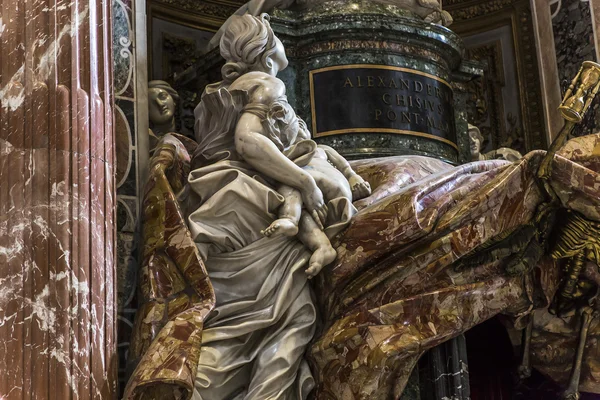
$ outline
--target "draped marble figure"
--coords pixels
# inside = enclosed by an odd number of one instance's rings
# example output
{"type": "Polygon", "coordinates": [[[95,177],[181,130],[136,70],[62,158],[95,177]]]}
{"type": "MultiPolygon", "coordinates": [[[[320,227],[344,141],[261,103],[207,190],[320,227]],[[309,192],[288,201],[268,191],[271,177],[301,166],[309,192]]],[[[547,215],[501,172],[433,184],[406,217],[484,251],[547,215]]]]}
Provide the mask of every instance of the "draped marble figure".
{"type": "MultiPolygon", "coordinates": [[[[419,357],[429,349],[500,313],[510,317],[519,328],[534,309],[547,310],[562,279],[546,240],[556,213],[564,209],[600,226],[600,134],[571,140],[554,158],[536,150],[515,161],[487,160],[456,166],[429,157],[405,156],[347,162],[331,149],[317,146],[285,97],[285,86],[275,77],[288,61],[265,16],[244,15],[233,18],[220,43],[225,62],[221,82],[207,86],[196,112],[196,144],[186,144],[173,133],[163,136],[153,155],[143,206],[144,259],[139,273],[143,301],[136,317],[129,358],[138,363],[125,391],[126,399],[305,399],[313,389],[317,399],[398,399],[419,357]],[[541,160],[548,160],[545,182],[558,196],[551,204],[537,178],[541,160]],[[335,249],[335,259],[317,256],[319,248],[301,233],[316,233],[319,245],[335,249]],[[336,179],[333,183],[322,178],[323,171],[336,179]]],[[[557,326],[574,326],[577,317],[548,315],[536,320],[531,348],[552,348],[531,353],[532,365],[563,384],[567,382],[579,334],[559,328],[568,336],[557,339],[557,326]]],[[[598,359],[600,352],[596,345],[582,357],[581,388],[600,393],[598,359]]],[[[588,327],[592,340],[600,339],[600,323],[588,327]]],[[[574,278],[592,282],[597,267],[574,278]]]]}
{"type": "Polygon", "coordinates": [[[265,14],[257,17],[248,14],[233,17],[220,42],[220,51],[226,62],[222,69],[223,81],[207,86],[196,112],[196,138],[198,143],[189,180],[194,208],[189,217],[190,228],[201,253],[206,259],[206,266],[216,291],[216,308],[205,328],[196,381],[195,399],[233,398],[237,396],[250,399],[306,398],[310,377],[302,357],[315,329],[315,312],[306,278],[313,277],[337,256],[329,240],[344,228],[356,212],[352,202],[370,194],[370,187],[335,150],[312,142],[305,123],[299,119],[287,101],[284,83],[275,76],[288,64],[282,44],[272,31],[265,14]],[[279,217],[271,223],[266,223],[274,213],[279,217]]]}

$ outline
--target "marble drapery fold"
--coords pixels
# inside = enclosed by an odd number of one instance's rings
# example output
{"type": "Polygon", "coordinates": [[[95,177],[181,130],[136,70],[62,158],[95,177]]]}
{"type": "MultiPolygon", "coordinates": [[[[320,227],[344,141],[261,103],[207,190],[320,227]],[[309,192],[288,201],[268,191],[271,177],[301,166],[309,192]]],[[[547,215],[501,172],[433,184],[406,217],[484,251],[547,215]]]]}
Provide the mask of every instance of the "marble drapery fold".
{"type": "MultiPolygon", "coordinates": [[[[428,349],[500,313],[518,318],[549,303],[558,283],[558,269],[552,260],[544,257],[535,268],[521,276],[509,276],[504,269],[503,260],[460,272],[454,270],[453,263],[488,240],[529,222],[541,201],[540,191],[532,178],[544,153],[537,150],[515,164],[498,161],[477,162],[457,167],[423,157],[400,157],[352,162],[353,168],[367,180],[374,189],[372,196],[355,204],[359,211],[346,231],[334,240],[339,254],[338,260],[319,275],[316,288],[319,307],[324,319],[324,329],[318,333],[309,355],[316,366],[317,398],[386,398],[399,395],[419,355],[428,349]]],[[[561,192],[562,206],[580,212],[591,220],[600,221],[600,188],[599,162],[600,134],[571,140],[554,160],[553,187],[561,192]]],[[[582,388],[598,388],[597,372],[593,360],[584,359],[585,368],[582,377],[582,388]]],[[[161,355],[146,355],[138,368],[160,371],[166,367],[161,355]]],[[[541,367],[558,361],[551,354],[533,359],[541,367]]],[[[152,380],[155,385],[169,387],[173,379],[152,380]]],[[[188,379],[198,373],[189,363],[185,370],[188,379]]],[[[597,340],[598,328],[592,327],[590,335],[597,340]]],[[[151,379],[130,381],[132,387],[151,379]]],[[[183,187],[183,178],[174,187],[183,187]]],[[[189,383],[185,395],[191,396],[189,383]]],[[[547,333],[542,329],[538,329],[539,336],[547,333]]]]}
{"type": "Polygon", "coordinates": [[[305,272],[310,254],[298,240],[285,237],[272,240],[259,233],[273,221],[277,209],[283,202],[282,196],[254,176],[258,175],[242,162],[220,161],[219,163],[192,171],[189,178],[190,188],[189,204],[200,205],[189,215],[189,227],[205,262],[216,296],[216,307],[208,318],[202,337],[203,345],[200,356],[193,399],[201,400],[218,399],[304,399],[315,384],[303,357],[306,347],[313,336],[316,320],[316,313],[305,272]]]}
{"type": "MultiPolygon", "coordinates": [[[[510,232],[531,221],[543,197],[533,177],[545,152],[535,150],[519,162],[485,161],[441,170],[379,200],[371,203],[367,199],[354,220],[337,243],[339,258],[319,279],[316,287],[326,328],[310,350],[310,357],[319,369],[318,391],[320,398],[340,398],[340,393],[350,393],[356,398],[386,398],[391,393],[400,394],[415,363],[425,351],[500,313],[519,319],[534,309],[548,307],[558,285],[559,271],[555,261],[546,256],[530,271],[521,276],[511,276],[504,270],[506,259],[459,272],[452,267],[455,262],[479,246],[505,232],[510,232]]],[[[600,134],[571,140],[553,162],[552,186],[560,195],[562,207],[577,211],[593,221],[600,221],[600,174],[598,153],[600,134]]],[[[586,359],[581,387],[600,393],[597,365],[591,351],[586,359]]],[[[380,174],[384,160],[372,161],[354,162],[357,171],[368,180],[380,174]]],[[[569,364],[573,361],[557,354],[534,357],[534,366],[546,372],[552,363],[569,364]]],[[[566,385],[567,374],[564,369],[549,376],[566,385]]],[[[553,330],[537,328],[538,344],[553,330]]],[[[597,340],[598,326],[590,332],[597,340]]]]}
{"type": "Polygon", "coordinates": [[[201,345],[203,325],[206,317],[215,306],[215,295],[202,259],[186,225],[176,194],[185,193],[185,184],[189,170],[190,157],[182,141],[176,135],[170,134],[164,137],[158,145],[152,158],[150,172],[143,203],[144,245],[144,256],[140,276],[140,289],[145,301],[137,314],[130,348],[129,363],[138,364],[126,388],[125,398],[189,398],[192,394],[201,345]]]}
{"type": "MultiPolygon", "coordinates": [[[[273,222],[284,199],[275,189],[275,185],[236,156],[235,148],[229,148],[221,154],[232,155],[215,163],[192,170],[188,178],[190,192],[186,202],[190,211],[188,226],[204,260],[216,294],[216,306],[206,323],[197,375],[194,399],[306,399],[315,384],[303,356],[316,328],[316,311],[305,271],[311,254],[296,237],[267,238],[260,232],[273,222]]],[[[344,229],[356,211],[347,198],[333,198],[328,203],[329,214],[325,232],[330,238],[344,229]]],[[[313,141],[300,141],[285,154],[295,155],[294,161],[306,159],[316,148],[313,141]]]]}

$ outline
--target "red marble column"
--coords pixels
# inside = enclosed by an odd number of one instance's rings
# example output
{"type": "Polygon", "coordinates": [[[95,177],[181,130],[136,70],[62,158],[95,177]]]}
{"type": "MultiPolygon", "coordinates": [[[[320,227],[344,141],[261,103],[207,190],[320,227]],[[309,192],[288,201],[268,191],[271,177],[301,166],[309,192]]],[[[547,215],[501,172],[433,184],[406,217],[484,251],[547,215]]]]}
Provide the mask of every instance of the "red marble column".
{"type": "Polygon", "coordinates": [[[116,397],[115,298],[115,268],[113,246],[115,234],[114,211],[114,158],[112,116],[110,1],[98,0],[0,0],[0,383],[0,399],[111,399],[116,397]]]}

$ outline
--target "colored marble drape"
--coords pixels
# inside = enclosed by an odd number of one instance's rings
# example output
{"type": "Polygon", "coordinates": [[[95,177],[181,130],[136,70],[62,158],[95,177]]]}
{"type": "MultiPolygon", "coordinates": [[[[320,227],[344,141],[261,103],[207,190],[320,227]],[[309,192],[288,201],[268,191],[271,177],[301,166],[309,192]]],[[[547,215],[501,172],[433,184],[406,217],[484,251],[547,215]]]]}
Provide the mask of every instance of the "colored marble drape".
{"type": "MultiPolygon", "coordinates": [[[[337,260],[321,272],[313,281],[323,324],[307,353],[318,385],[316,399],[384,399],[400,397],[415,364],[424,352],[499,314],[508,315],[519,329],[531,310],[547,308],[559,284],[560,278],[558,264],[548,256],[543,256],[535,266],[517,275],[507,273],[508,253],[503,259],[460,270],[455,269],[456,261],[490,240],[530,223],[543,198],[533,178],[544,155],[543,151],[535,151],[513,164],[498,160],[483,161],[455,167],[437,160],[423,157],[391,158],[351,161],[352,167],[372,185],[373,195],[354,203],[359,211],[347,230],[333,241],[338,253],[337,260]]],[[[125,399],[191,398],[200,355],[203,324],[215,301],[198,249],[193,244],[180,204],[187,204],[185,187],[192,148],[181,141],[181,136],[166,135],[154,153],[143,207],[144,231],[144,259],[140,271],[140,287],[144,302],[137,314],[130,352],[131,361],[139,361],[126,390],[125,399]]],[[[593,221],[600,220],[600,133],[570,140],[554,158],[551,185],[560,197],[562,208],[576,211],[593,221]]],[[[539,318],[536,312],[532,345],[532,365],[563,385],[567,383],[578,333],[574,324],[556,317],[539,318]]],[[[585,391],[598,392],[597,344],[600,337],[600,324],[595,323],[590,327],[580,386],[585,391]]]]}
{"type": "Polygon", "coordinates": [[[115,339],[114,189],[114,154],[113,139],[110,2],[99,0],[0,0],[0,9],[0,378],[0,399],[115,399],[117,365],[115,339]]]}

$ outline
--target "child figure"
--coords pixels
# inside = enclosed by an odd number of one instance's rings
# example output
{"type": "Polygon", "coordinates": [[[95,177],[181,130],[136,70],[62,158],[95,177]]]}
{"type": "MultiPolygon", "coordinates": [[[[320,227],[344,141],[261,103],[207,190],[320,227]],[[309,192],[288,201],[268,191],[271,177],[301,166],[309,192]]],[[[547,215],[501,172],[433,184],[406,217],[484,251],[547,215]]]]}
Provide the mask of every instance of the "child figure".
{"type": "MultiPolygon", "coordinates": [[[[261,233],[268,237],[280,235],[291,236],[297,235],[306,247],[313,252],[309,262],[309,267],[306,272],[310,279],[317,275],[323,267],[334,261],[337,254],[330,241],[323,231],[323,226],[320,219],[302,212],[302,197],[298,189],[282,184],[277,190],[286,200],[279,210],[279,218],[261,233]]],[[[326,203],[336,198],[346,198],[351,202],[367,197],[371,192],[370,185],[354,172],[345,158],[329,146],[318,145],[310,161],[303,169],[311,175],[322,193],[326,203]]],[[[298,120],[298,140],[310,140],[310,135],[303,120],[298,120]]],[[[325,219],[325,224],[336,222],[325,219]]]]}
{"type": "Polygon", "coordinates": [[[332,199],[341,198],[350,207],[353,194],[355,200],[370,194],[370,188],[350,167],[344,158],[328,146],[318,146],[312,141],[304,123],[298,118],[287,100],[285,84],[275,76],[289,64],[281,41],[275,36],[264,14],[259,17],[248,15],[233,16],[220,41],[221,55],[227,60],[221,71],[224,81],[207,86],[196,112],[198,148],[194,158],[208,165],[222,159],[234,163],[241,161],[274,183],[285,200],[279,211],[279,218],[261,233],[267,236],[281,235],[296,236],[313,253],[306,272],[311,278],[336,258],[336,253],[323,230],[323,223],[334,231],[339,222],[326,206],[332,199]]]}

